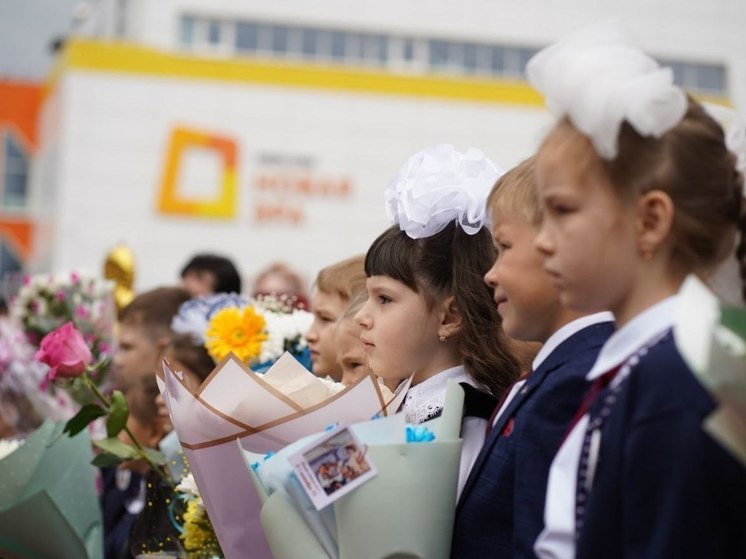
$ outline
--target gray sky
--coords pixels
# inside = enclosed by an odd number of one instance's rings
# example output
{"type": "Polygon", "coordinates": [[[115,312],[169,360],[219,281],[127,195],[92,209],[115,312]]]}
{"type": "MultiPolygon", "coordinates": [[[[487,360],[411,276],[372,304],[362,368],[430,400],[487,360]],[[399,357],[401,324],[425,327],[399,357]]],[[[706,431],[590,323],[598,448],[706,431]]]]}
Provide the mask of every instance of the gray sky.
{"type": "Polygon", "coordinates": [[[74,7],[79,4],[81,0],[0,0],[0,80],[9,78],[39,80],[43,79],[51,67],[52,61],[49,45],[53,38],[65,34],[69,28],[74,7]]]}

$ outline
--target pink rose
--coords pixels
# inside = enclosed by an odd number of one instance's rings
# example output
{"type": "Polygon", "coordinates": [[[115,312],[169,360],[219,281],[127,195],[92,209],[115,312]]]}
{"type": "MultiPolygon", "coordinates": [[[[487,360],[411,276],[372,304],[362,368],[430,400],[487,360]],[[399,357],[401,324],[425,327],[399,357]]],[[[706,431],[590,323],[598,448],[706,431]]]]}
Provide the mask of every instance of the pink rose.
{"type": "Polygon", "coordinates": [[[88,365],[93,361],[93,356],[81,333],[75,329],[71,322],[67,322],[62,326],[44,336],[41,341],[40,348],[36,353],[34,359],[48,365],[51,369],[47,376],[47,380],[52,380],[58,376],[67,377],[76,377],[83,373],[88,365]]]}

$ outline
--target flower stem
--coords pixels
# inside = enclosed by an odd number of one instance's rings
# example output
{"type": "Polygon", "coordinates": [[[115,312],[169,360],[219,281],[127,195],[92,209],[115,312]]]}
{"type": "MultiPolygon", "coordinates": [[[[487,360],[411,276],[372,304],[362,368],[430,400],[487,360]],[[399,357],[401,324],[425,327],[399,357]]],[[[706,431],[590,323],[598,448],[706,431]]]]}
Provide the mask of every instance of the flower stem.
{"type": "MultiPolygon", "coordinates": [[[[171,485],[174,483],[164,468],[154,462],[148,455],[145,449],[126,425],[123,429],[129,437],[141,458],[145,460],[148,464],[159,476],[164,481],[171,485]]],[[[89,375],[87,370],[82,375],[84,381],[101,403],[105,406],[107,410],[111,407],[111,403],[100,391],[89,375]]]]}

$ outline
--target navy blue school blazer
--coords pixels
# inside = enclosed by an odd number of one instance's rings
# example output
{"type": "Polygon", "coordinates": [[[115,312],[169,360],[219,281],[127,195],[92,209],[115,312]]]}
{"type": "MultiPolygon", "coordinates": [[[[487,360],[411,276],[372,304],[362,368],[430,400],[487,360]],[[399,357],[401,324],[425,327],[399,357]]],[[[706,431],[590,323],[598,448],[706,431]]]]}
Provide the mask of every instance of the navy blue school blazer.
{"type": "Polygon", "coordinates": [[[685,364],[670,333],[659,344],[655,345],[631,372],[603,426],[599,457],[577,549],[577,559],[653,558],[702,559],[746,558],[746,467],[740,463],[703,430],[703,421],[716,409],[716,404],[685,364]]]}
{"type": "Polygon", "coordinates": [[[549,468],[569,425],[590,385],[585,378],[605,342],[614,331],[613,322],[602,322],[585,327],[562,342],[531,375],[508,406],[488,436],[467,481],[457,506],[451,555],[453,559],[534,557],[533,544],[542,529],[545,497],[549,468]]]}

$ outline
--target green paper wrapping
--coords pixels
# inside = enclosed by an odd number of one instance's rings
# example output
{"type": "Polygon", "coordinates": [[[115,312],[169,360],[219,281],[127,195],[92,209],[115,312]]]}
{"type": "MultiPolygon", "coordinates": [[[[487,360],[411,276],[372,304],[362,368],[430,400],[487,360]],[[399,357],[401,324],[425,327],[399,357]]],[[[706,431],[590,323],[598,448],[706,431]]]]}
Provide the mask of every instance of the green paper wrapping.
{"type": "Polygon", "coordinates": [[[425,424],[435,435],[435,441],[422,443],[372,444],[368,446],[368,454],[378,470],[377,476],[337,500],[333,505],[336,528],[338,555],[328,553],[318,539],[323,533],[315,533],[296,507],[285,495],[275,491],[268,497],[250,464],[261,460],[262,456],[243,451],[248,469],[263,498],[261,522],[275,559],[323,558],[328,559],[367,559],[398,558],[445,559],[449,557],[455,510],[462,441],[459,437],[460,432],[464,393],[460,386],[449,382],[442,416],[425,424]]]}
{"type": "Polygon", "coordinates": [[[72,438],[61,434],[63,423],[46,422],[31,434],[17,450],[0,461],[0,556],[7,557],[71,559],[103,559],[103,535],[100,508],[95,487],[95,469],[90,463],[92,456],[91,444],[86,430],[72,438]]]}

